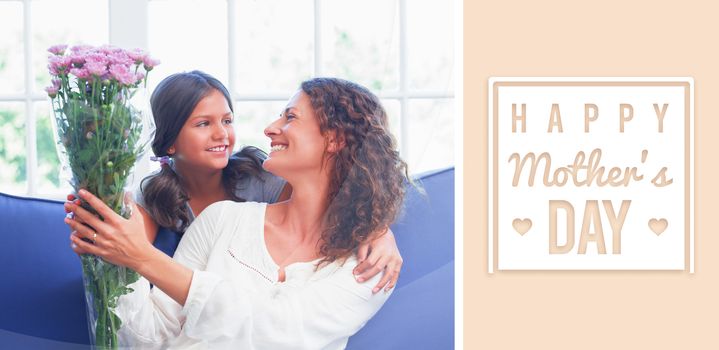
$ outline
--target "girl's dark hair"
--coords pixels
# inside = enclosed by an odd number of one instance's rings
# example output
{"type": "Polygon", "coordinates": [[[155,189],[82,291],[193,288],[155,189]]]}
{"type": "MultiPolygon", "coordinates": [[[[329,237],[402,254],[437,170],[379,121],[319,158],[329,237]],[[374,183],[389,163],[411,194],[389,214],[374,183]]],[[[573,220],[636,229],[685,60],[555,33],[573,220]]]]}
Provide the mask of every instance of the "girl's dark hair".
{"type": "Polygon", "coordinates": [[[405,191],[405,185],[409,178],[406,164],[399,156],[394,138],[389,132],[387,115],[378,98],[366,88],[348,81],[332,78],[315,78],[302,83],[301,88],[310,98],[313,109],[318,118],[321,132],[326,136],[330,131],[344,144],[340,151],[331,155],[334,159],[334,167],[331,172],[329,198],[329,204],[324,220],[320,251],[324,258],[320,264],[347,257],[373,234],[385,230],[396,218],[400,211],[405,191]]]}
{"type": "MultiPolygon", "coordinates": [[[[173,74],[162,80],[152,93],[150,102],[156,128],[152,146],[155,156],[168,156],[167,151],[175,142],[183,126],[198,103],[215,89],[223,94],[232,112],[233,110],[231,97],[227,89],[220,81],[208,74],[197,70],[189,72],[173,74]]],[[[182,184],[180,176],[167,164],[163,164],[160,171],[143,179],[141,185],[145,208],[158,225],[182,232],[190,225],[190,210],[186,204],[190,198],[182,184]]],[[[231,156],[228,164],[222,171],[223,186],[229,198],[236,201],[245,201],[235,195],[238,182],[246,176],[259,176],[266,154],[260,149],[248,146],[231,156]]]]}

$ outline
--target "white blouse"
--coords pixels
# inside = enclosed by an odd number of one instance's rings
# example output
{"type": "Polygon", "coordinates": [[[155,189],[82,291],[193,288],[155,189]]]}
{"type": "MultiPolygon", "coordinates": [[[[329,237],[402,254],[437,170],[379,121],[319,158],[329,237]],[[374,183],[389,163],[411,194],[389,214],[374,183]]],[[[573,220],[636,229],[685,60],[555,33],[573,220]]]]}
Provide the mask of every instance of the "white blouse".
{"type": "Polygon", "coordinates": [[[291,264],[285,267],[285,282],[278,282],[278,268],[267,250],[264,238],[265,203],[223,201],[208,206],[187,230],[174,256],[175,260],[194,271],[188,296],[184,308],[156,287],[151,290],[148,281],[143,278],[130,286],[135,291],[119,298],[117,312],[123,322],[119,333],[120,345],[134,348],[251,349],[343,349],[346,345],[348,337],[357,332],[381,307],[391,292],[372,294],[372,287],[377,284],[381,274],[363,283],[356,283],[352,271],[358,262],[353,255],[343,263],[337,261],[315,271],[316,261],[291,264]]]}

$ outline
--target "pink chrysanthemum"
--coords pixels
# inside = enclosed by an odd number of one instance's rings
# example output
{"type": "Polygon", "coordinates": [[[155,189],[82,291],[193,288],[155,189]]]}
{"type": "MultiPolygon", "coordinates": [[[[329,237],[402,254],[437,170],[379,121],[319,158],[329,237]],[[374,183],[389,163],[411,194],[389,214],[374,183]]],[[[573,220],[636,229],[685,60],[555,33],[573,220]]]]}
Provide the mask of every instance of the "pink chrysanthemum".
{"type": "Polygon", "coordinates": [[[115,52],[111,53],[107,56],[110,64],[120,65],[124,65],[129,66],[133,64],[135,62],[123,51],[121,52],[115,52]]]}
{"type": "Polygon", "coordinates": [[[55,45],[48,48],[48,52],[58,56],[63,55],[68,46],[69,45],[55,45]]]}
{"type": "Polygon", "coordinates": [[[44,88],[50,98],[55,98],[59,90],[59,87],[53,86],[49,86],[44,88]]]}
{"type": "Polygon", "coordinates": [[[135,84],[137,80],[135,75],[126,65],[120,64],[111,64],[109,70],[110,75],[121,84],[127,86],[135,84]]]}
{"type": "Polygon", "coordinates": [[[136,78],[136,82],[142,81],[145,77],[147,75],[143,72],[137,72],[135,76],[136,78]]]}
{"type": "Polygon", "coordinates": [[[145,70],[150,71],[156,66],[160,64],[160,60],[155,59],[150,57],[151,56],[146,56],[144,60],[143,59],[143,63],[145,70]]]}
{"type": "Polygon", "coordinates": [[[62,73],[67,73],[68,69],[72,62],[71,58],[68,56],[50,56],[48,60],[49,61],[48,68],[51,75],[56,76],[62,73]]]}
{"type": "Polygon", "coordinates": [[[48,93],[49,97],[54,98],[57,94],[60,89],[61,85],[61,81],[58,79],[52,79],[51,81],[51,85],[45,88],[45,91],[48,93]]]}
{"type": "Polygon", "coordinates": [[[101,77],[107,73],[108,72],[107,67],[105,63],[100,61],[88,61],[84,66],[84,67],[90,75],[97,77],[101,77]]]}
{"type": "Polygon", "coordinates": [[[93,49],[93,47],[89,45],[78,45],[74,46],[70,49],[73,54],[83,54],[93,49]]]}
{"type": "Polygon", "coordinates": [[[85,63],[86,57],[84,54],[78,53],[74,53],[69,56],[73,65],[76,67],[81,67],[85,63]]]}
{"type": "Polygon", "coordinates": [[[80,79],[84,80],[88,80],[91,76],[87,69],[81,68],[71,68],[69,72],[73,75],[80,79]]]}
{"type": "Polygon", "coordinates": [[[103,54],[98,52],[90,52],[85,55],[85,58],[86,62],[96,62],[104,65],[108,65],[109,61],[109,58],[103,54]]]}
{"type": "Polygon", "coordinates": [[[142,64],[145,59],[147,55],[143,50],[139,49],[134,49],[126,52],[127,56],[134,61],[135,64],[142,64]]]}
{"type": "Polygon", "coordinates": [[[114,53],[125,51],[120,48],[110,45],[104,45],[100,47],[95,49],[96,51],[109,56],[110,55],[114,53]]]}

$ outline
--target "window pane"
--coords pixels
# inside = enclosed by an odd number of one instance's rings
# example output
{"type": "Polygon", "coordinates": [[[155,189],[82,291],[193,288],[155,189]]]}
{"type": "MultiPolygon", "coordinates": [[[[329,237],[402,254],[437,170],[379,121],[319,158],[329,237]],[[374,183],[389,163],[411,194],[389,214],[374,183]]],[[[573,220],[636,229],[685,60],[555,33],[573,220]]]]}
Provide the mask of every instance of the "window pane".
{"type": "Polygon", "coordinates": [[[7,94],[5,93],[18,94],[24,92],[24,66],[23,53],[24,49],[23,36],[23,10],[21,2],[0,2],[0,38],[0,83],[0,94],[7,94]]]}
{"type": "Polygon", "coordinates": [[[174,0],[170,1],[153,1],[149,2],[148,12],[149,50],[152,56],[163,62],[149,75],[148,79],[151,90],[164,78],[171,74],[183,71],[200,70],[212,75],[227,85],[228,80],[227,17],[227,6],[225,0],[206,0],[201,2],[184,0],[174,0]]]}
{"type": "Polygon", "coordinates": [[[389,121],[390,131],[396,140],[398,149],[401,149],[400,145],[401,145],[400,115],[400,104],[399,100],[393,99],[382,99],[381,102],[387,114],[389,121]]]}
{"type": "Polygon", "coordinates": [[[236,45],[237,61],[235,62],[237,75],[236,83],[238,91],[242,93],[271,92],[291,92],[297,89],[300,82],[312,76],[313,72],[314,40],[313,1],[309,0],[258,1],[254,0],[242,0],[237,3],[236,26],[236,45]]]}
{"type": "Polygon", "coordinates": [[[32,36],[33,40],[32,49],[32,57],[35,80],[33,89],[37,92],[42,92],[44,88],[49,85],[50,79],[47,69],[48,48],[53,45],[64,44],[73,46],[81,44],[94,45],[103,45],[109,43],[109,22],[108,1],[86,0],[65,0],[61,1],[41,0],[34,0],[31,9],[32,36]]]}
{"type": "Polygon", "coordinates": [[[453,99],[435,99],[421,100],[408,101],[408,113],[404,121],[407,125],[407,138],[409,154],[404,157],[410,167],[410,173],[414,174],[434,169],[451,166],[454,162],[453,158],[454,150],[454,130],[453,99]]]}
{"type": "Polygon", "coordinates": [[[288,101],[244,101],[235,103],[235,120],[234,122],[236,134],[236,149],[249,145],[258,147],[267,152],[269,151],[270,139],[264,135],[264,130],[272,121],[276,120],[286,105],[288,101]]]}
{"type": "Polygon", "coordinates": [[[0,192],[15,194],[20,195],[25,195],[27,190],[26,171],[26,154],[25,123],[24,104],[12,102],[0,102],[0,170],[0,192]]]}
{"type": "Polygon", "coordinates": [[[397,0],[377,0],[356,1],[351,0],[322,1],[322,41],[323,75],[339,77],[357,82],[376,91],[398,90],[399,42],[399,21],[397,0]]]}
{"type": "Polygon", "coordinates": [[[408,82],[411,89],[426,90],[453,91],[453,30],[453,1],[425,0],[407,1],[407,40],[408,82]]]}
{"type": "Polygon", "coordinates": [[[37,173],[38,179],[38,193],[42,196],[46,196],[56,194],[65,194],[71,192],[71,188],[66,179],[61,178],[60,168],[60,164],[56,147],[54,131],[51,123],[54,123],[54,116],[51,112],[49,101],[41,103],[35,103],[36,129],[38,165],[37,173]]]}

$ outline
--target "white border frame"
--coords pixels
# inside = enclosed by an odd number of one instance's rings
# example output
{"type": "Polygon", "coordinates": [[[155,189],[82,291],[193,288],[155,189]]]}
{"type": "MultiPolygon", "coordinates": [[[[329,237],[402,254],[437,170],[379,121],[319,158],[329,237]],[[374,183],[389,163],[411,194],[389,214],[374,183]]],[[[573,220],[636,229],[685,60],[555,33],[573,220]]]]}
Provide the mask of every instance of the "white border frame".
{"type": "MultiPolygon", "coordinates": [[[[694,212],[694,185],[695,181],[694,168],[694,144],[695,140],[694,131],[694,77],[489,77],[488,82],[488,107],[487,112],[488,126],[487,133],[488,147],[487,160],[488,193],[487,197],[488,217],[487,233],[488,273],[494,274],[494,237],[493,233],[494,197],[493,160],[494,144],[493,135],[494,123],[493,119],[494,99],[493,85],[497,82],[641,82],[683,82],[689,84],[690,94],[689,119],[690,136],[689,145],[690,151],[689,168],[690,177],[686,180],[690,181],[689,206],[689,273],[694,274],[695,265],[694,212]]],[[[604,271],[619,271],[617,270],[600,270],[604,271]]]]}
{"type": "Polygon", "coordinates": [[[464,193],[463,173],[464,147],[463,137],[464,129],[463,78],[464,67],[463,36],[464,32],[463,19],[463,0],[454,0],[454,74],[455,94],[454,105],[455,109],[454,132],[455,162],[454,196],[455,248],[455,265],[455,288],[455,349],[463,349],[463,326],[464,314],[463,301],[464,291],[463,287],[464,265],[463,251],[464,247],[463,233],[464,193]]]}

